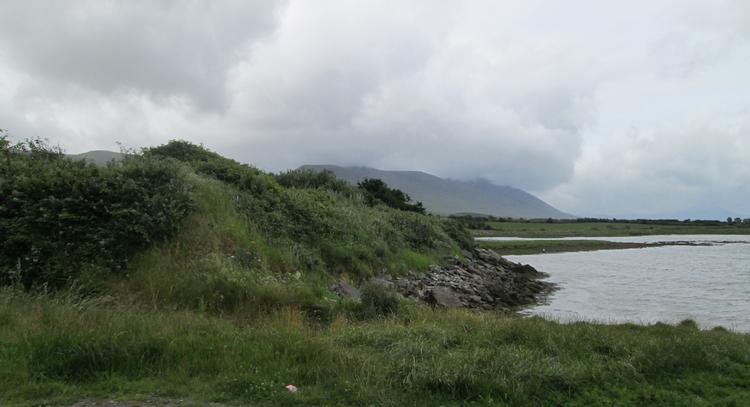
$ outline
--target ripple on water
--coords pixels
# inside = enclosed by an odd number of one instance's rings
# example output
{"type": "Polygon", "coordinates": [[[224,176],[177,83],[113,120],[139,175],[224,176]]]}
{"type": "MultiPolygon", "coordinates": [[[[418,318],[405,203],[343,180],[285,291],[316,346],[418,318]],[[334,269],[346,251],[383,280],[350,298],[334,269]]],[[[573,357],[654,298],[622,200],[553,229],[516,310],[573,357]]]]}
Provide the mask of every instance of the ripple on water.
{"type": "MultiPolygon", "coordinates": [[[[750,244],[750,236],[678,236],[671,240],[708,241],[736,241],[745,243],[718,244],[707,246],[670,246],[636,249],[515,256],[507,256],[512,261],[526,263],[550,275],[549,281],[560,284],[560,290],[554,293],[546,304],[529,309],[527,313],[565,321],[588,320],[617,323],[622,322],[650,323],[661,322],[675,323],[687,318],[695,319],[702,328],[721,326],[741,332],[750,332],[750,244]]],[[[666,241],[663,236],[617,238],[620,241],[666,241]]]]}

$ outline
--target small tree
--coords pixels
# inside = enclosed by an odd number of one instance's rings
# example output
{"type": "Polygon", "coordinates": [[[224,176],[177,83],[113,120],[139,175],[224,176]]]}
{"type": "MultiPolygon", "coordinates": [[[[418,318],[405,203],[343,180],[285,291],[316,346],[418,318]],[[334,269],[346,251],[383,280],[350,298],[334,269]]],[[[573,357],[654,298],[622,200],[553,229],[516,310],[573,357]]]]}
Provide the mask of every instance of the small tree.
{"type": "Polygon", "coordinates": [[[424,214],[425,210],[421,202],[411,203],[411,199],[407,194],[400,190],[388,187],[386,183],[379,179],[374,179],[366,178],[358,183],[358,187],[365,193],[365,198],[369,206],[373,206],[378,203],[382,203],[392,208],[424,214]]]}
{"type": "Polygon", "coordinates": [[[11,165],[10,148],[10,141],[8,137],[8,131],[4,129],[0,129],[0,150],[3,154],[5,158],[6,170],[10,170],[11,165]]]}

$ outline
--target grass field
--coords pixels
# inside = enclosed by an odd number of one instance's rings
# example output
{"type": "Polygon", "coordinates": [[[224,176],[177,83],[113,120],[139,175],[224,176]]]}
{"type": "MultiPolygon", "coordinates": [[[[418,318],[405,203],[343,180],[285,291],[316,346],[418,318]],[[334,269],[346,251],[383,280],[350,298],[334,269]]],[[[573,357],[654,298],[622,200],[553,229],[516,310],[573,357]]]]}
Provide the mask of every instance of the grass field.
{"type": "Polygon", "coordinates": [[[535,222],[486,222],[493,230],[474,230],[475,236],[498,237],[504,236],[511,237],[534,238],[574,237],[578,236],[597,237],[682,234],[750,234],[750,227],[737,225],[726,225],[716,226],[681,224],[653,224],[608,222],[563,222],[557,223],[535,222]]]}
{"type": "Polygon", "coordinates": [[[599,325],[588,323],[564,325],[539,319],[461,310],[435,310],[410,304],[398,316],[362,321],[343,311],[327,322],[312,319],[302,309],[289,307],[249,319],[192,312],[159,310],[118,304],[104,298],[81,301],[23,294],[6,289],[0,292],[0,406],[69,405],[77,400],[106,399],[135,400],[152,397],[189,399],[198,404],[213,401],[234,405],[596,405],[735,406],[750,405],[750,337],[721,330],[699,331],[691,320],[676,326],[599,325]],[[291,394],[283,388],[291,382],[301,390],[291,394]]]}
{"type": "Polygon", "coordinates": [[[639,248],[653,246],[650,244],[623,242],[614,242],[595,240],[514,240],[510,241],[478,241],[478,245],[483,248],[491,249],[501,255],[516,255],[586,251],[639,248]]]}

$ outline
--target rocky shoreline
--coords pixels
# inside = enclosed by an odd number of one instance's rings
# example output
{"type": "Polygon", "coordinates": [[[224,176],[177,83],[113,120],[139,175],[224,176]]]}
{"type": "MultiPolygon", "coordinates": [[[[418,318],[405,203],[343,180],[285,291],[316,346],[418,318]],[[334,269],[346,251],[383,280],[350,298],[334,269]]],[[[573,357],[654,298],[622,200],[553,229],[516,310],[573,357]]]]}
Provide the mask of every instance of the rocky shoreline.
{"type": "MultiPolygon", "coordinates": [[[[462,258],[453,256],[443,266],[432,265],[427,273],[410,272],[403,276],[395,277],[387,275],[374,278],[370,282],[388,286],[406,298],[417,300],[436,306],[451,308],[461,307],[488,310],[513,310],[542,302],[557,286],[543,280],[547,275],[528,265],[510,262],[490,250],[477,249],[472,252],[465,251],[462,258]]],[[[359,296],[359,290],[345,283],[336,283],[329,288],[336,293],[356,300],[359,296]]]]}

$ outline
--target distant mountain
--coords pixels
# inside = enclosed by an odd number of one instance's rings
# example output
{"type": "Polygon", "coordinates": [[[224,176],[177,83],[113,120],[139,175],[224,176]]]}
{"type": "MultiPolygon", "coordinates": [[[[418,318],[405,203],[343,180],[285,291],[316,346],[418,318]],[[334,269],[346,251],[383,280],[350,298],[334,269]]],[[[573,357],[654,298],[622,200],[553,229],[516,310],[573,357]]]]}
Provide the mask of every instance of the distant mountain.
{"type": "Polygon", "coordinates": [[[331,165],[307,165],[299,168],[320,171],[330,169],[337,177],[354,184],[365,178],[380,178],[390,186],[405,191],[414,201],[421,201],[428,211],[439,214],[448,214],[467,213],[519,218],[574,218],[574,216],[560,211],[531,194],[511,186],[499,186],[485,180],[463,181],[444,179],[427,173],[415,171],[387,171],[364,167],[343,167],[331,165]]]}
{"type": "Polygon", "coordinates": [[[71,155],[66,155],[70,158],[76,160],[85,160],[89,162],[93,163],[97,165],[104,165],[110,161],[118,161],[122,159],[123,153],[101,150],[95,150],[79,154],[71,155]]]}

